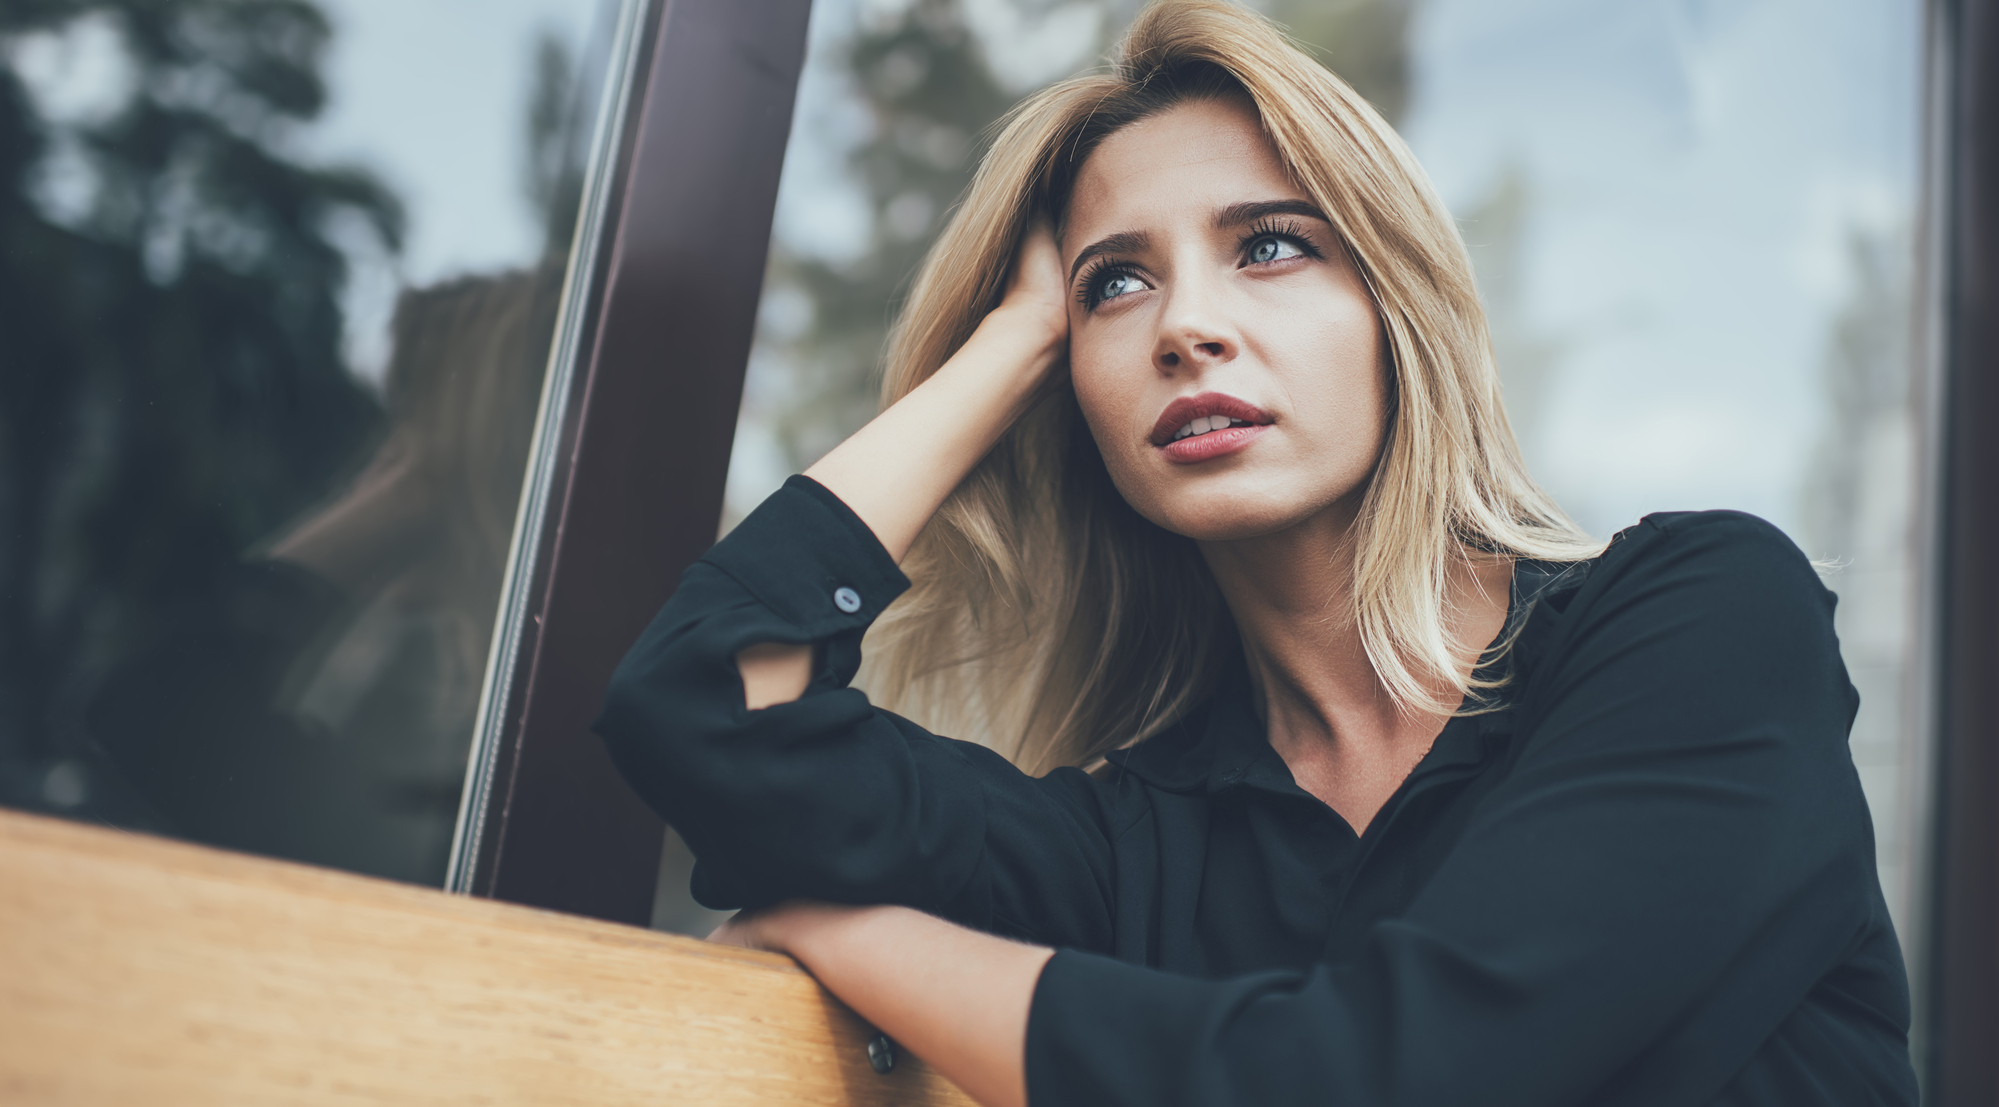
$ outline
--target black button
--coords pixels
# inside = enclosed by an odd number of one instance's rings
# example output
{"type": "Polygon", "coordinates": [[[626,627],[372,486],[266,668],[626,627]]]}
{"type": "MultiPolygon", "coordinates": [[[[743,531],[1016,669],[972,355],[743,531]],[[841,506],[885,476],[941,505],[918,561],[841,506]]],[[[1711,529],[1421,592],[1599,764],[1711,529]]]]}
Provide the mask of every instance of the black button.
{"type": "Polygon", "coordinates": [[[885,1074],[891,1071],[896,1063],[895,1047],[893,1041],[885,1035],[878,1034],[868,1042],[867,1048],[870,1064],[877,1073],[885,1074]]]}

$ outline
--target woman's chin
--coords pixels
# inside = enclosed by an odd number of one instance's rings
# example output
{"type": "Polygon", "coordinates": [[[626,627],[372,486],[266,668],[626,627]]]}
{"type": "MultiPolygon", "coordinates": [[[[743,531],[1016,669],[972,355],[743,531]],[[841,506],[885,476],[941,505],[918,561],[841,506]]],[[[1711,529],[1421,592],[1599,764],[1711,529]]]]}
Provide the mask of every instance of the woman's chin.
{"type": "Polygon", "coordinates": [[[1139,506],[1140,513],[1168,531],[1199,542],[1232,542],[1258,538],[1295,527],[1317,513],[1309,509],[1301,510],[1239,497],[1201,496],[1180,498],[1181,502],[1158,506],[1156,511],[1139,506]]]}

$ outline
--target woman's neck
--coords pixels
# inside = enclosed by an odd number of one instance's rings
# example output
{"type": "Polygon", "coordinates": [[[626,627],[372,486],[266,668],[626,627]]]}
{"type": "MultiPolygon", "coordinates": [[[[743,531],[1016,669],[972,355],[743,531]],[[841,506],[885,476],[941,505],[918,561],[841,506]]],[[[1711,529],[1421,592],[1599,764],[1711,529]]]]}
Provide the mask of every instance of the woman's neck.
{"type": "MultiPolygon", "coordinates": [[[[1343,503],[1296,527],[1251,539],[1204,543],[1200,546],[1231,611],[1243,643],[1257,713],[1265,723],[1269,741],[1286,762],[1298,784],[1339,812],[1360,834],[1427,751],[1449,716],[1405,710],[1395,701],[1369,659],[1352,616],[1353,556],[1352,532],[1356,506],[1343,503]]],[[[1449,630],[1461,641],[1482,646],[1500,633],[1507,609],[1512,564],[1494,559],[1452,574],[1448,609],[1458,614],[1449,630]]]]}

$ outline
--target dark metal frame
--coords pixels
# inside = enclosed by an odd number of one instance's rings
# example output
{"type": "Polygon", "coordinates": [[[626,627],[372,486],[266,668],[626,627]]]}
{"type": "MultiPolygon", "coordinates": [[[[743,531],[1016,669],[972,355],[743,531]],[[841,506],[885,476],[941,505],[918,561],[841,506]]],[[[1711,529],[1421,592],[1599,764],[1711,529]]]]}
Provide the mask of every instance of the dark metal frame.
{"type": "Polygon", "coordinates": [[[1943,410],[1942,546],[1940,559],[1939,788],[1934,906],[1928,977],[1930,1100],[1951,1107],[1999,1103],[1999,709],[1993,702],[1999,687],[1999,0],[1937,0],[1933,63],[1940,68],[1941,187],[1943,410]]]}
{"type": "Polygon", "coordinates": [[[664,826],[622,782],[590,728],[613,668],[689,565],[713,543],[759,300],[771,221],[806,38],[810,0],[631,0],[625,15],[627,76],[604,117],[558,336],[461,811],[449,880],[452,890],[639,925],[649,921],[664,826]]]}

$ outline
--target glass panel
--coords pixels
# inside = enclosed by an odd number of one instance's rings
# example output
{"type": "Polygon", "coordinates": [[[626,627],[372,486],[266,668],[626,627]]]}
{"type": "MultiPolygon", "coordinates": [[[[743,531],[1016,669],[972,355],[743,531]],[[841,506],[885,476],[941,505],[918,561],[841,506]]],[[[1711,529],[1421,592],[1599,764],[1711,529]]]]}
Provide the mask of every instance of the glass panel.
{"type": "Polygon", "coordinates": [[[542,383],[617,6],[614,0],[518,0],[469,6],[378,0],[273,0],[165,5],[107,0],[73,5],[15,5],[0,13],[0,154],[6,165],[0,303],[11,352],[0,395],[0,800],[11,805],[423,883],[441,883],[542,383]]]}
{"type": "MultiPolygon", "coordinates": [[[[1478,266],[1513,420],[1537,477],[1592,531],[1605,537],[1651,511],[1734,507],[1771,518],[1813,556],[1829,559],[1848,664],[1864,699],[1851,744],[1875,817],[1883,880],[1905,942],[1922,933],[1917,894],[1927,759],[1915,634],[1926,537],[1918,508],[1926,423],[1912,337],[1919,162],[1922,5],[1910,0],[1785,0],[1742,5],[1693,0],[1271,0],[1264,4],[1403,130],[1461,222],[1478,266]]],[[[978,133],[1021,93],[1093,63],[1138,5],[1028,0],[820,0],[780,202],[764,304],[729,476],[729,523],[873,413],[874,371],[894,297],[968,177],[978,133]]],[[[670,847],[661,885],[661,925],[685,915],[686,851],[670,847]]]]}

